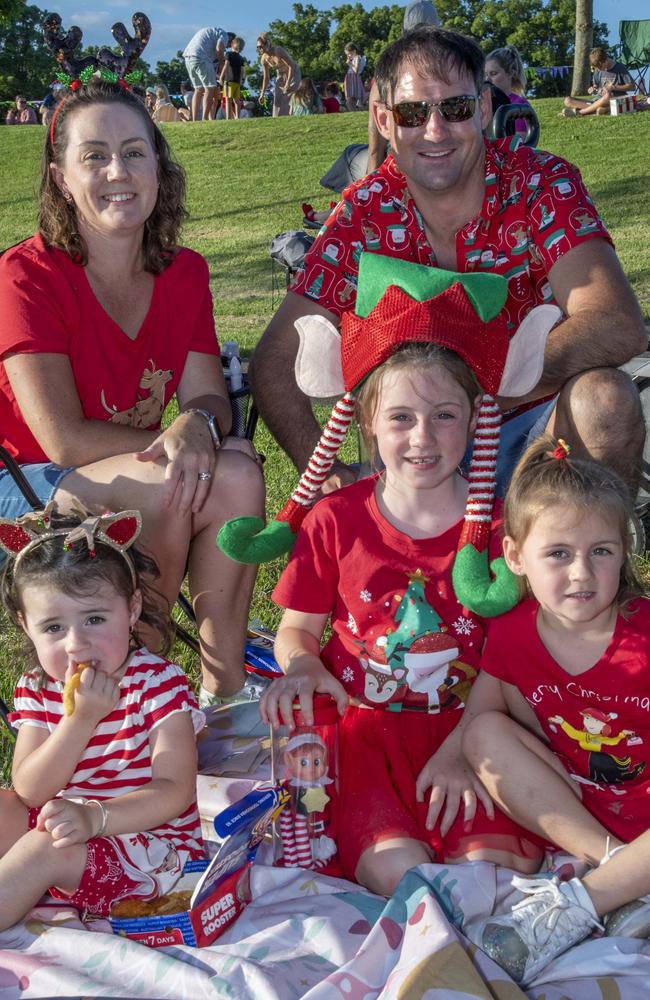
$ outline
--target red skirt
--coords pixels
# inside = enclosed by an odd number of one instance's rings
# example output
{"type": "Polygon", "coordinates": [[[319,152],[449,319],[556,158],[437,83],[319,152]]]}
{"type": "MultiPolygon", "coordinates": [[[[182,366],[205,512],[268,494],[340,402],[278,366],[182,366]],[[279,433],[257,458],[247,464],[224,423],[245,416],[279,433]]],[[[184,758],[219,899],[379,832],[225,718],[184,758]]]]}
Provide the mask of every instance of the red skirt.
{"type": "Polygon", "coordinates": [[[513,853],[524,858],[534,857],[542,852],[542,841],[518,825],[495,807],[495,817],[491,821],[479,802],[474,822],[465,824],[462,803],[455,821],[443,840],[437,823],[433,830],[427,830],[425,824],[428,807],[428,790],[424,802],[416,802],[416,780],[426,763],[462,718],[461,711],[448,711],[433,715],[415,711],[396,712],[349,707],[340,725],[338,849],[345,877],[353,880],[360,856],[367,849],[383,840],[402,837],[421,841],[430,847],[438,861],[460,861],[467,853],[481,848],[513,853]]]}

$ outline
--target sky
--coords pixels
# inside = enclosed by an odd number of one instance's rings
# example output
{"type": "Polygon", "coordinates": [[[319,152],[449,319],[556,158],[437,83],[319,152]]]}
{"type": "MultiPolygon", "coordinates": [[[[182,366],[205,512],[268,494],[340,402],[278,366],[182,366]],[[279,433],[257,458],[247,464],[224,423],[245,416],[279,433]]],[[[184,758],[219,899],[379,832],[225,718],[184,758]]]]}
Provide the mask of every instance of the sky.
{"type": "MultiPolygon", "coordinates": [[[[233,8],[226,4],[211,3],[195,0],[186,5],[179,0],[155,0],[154,4],[146,0],[96,0],[92,3],[85,3],[78,0],[49,0],[52,9],[60,13],[65,28],[75,23],[83,29],[83,44],[112,45],[110,26],[117,21],[123,21],[130,31],[133,11],[143,9],[152,22],[152,36],[143,57],[154,69],[157,61],[168,61],[183,49],[196,30],[206,26],[215,26],[238,33],[247,42],[243,53],[253,62],[255,58],[255,41],[260,32],[267,29],[270,19],[290,20],[293,12],[291,0],[245,0],[233,8]]],[[[594,18],[608,24],[610,45],[618,42],[618,22],[622,19],[634,20],[648,17],[647,0],[594,0],[594,18]]],[[[336,4],[331,0],[310,0],[317,9],[330,9],[336,4]]],[[[361,0],[363,7],[367,9],[383,5],[369,0],[361,0]]],[[[38,5],[45,9],[45,3],[37,1],[38,5]]],[[[298,62],[300,53],[293,53],[298,62]]]]}

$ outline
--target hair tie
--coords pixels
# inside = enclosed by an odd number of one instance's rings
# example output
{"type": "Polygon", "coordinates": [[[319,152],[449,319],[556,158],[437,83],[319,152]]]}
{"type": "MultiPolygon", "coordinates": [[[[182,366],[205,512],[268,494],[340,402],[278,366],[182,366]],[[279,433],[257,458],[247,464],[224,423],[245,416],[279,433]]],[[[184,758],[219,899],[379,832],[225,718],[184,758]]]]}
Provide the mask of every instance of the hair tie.
{"type": "Polygon", "coordinates": [[[559,438],[556,446],[552,452],[547,452],[548,456],[556,460],[563,460],[568,458],[570,454],[570,447],[563,439],[559,438]]]}

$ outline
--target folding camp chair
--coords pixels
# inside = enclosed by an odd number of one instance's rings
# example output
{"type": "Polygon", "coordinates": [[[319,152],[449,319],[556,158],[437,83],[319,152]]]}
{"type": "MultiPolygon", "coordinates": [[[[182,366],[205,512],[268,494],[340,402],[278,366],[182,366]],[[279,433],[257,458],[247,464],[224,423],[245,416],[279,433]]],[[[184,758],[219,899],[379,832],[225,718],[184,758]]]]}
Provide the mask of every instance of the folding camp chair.
{"type": "Polygon", "coordinates": [[[648,95],[648,88],[645,81],[645,77],[650,67],[650,19],[644,20],[619,21],[619,33],[620,43],[615,49],[616,56],[627,68],[630,72],[639,92],[644,95],[648,95]]]}
{"type": "MultiPolygon", "coordinates": [[[[242,373],[243,383],[241,387],[229,393],[232,415],[232,435],[252,440],[257,426],[258,412],[251,398],[246,369],[242,373]]],[[[42,509],[42,503],[23,473],[19,465],[6,449],[0,445],[0,461],[11,475],[26,501],[33,510],[42,509]]],[[[175,636],[194,652],[199,654],[199,643],[195,636],[179,623],[175,621],[175,636]]],[[[192,625],[196,623],[192,605],[182,591],[177,597],[177,605],[192,625]]],[[[13,735],[14,731],[7,718],[7,707],[0,697],[0,718],[5,722],[13,735]]]]}

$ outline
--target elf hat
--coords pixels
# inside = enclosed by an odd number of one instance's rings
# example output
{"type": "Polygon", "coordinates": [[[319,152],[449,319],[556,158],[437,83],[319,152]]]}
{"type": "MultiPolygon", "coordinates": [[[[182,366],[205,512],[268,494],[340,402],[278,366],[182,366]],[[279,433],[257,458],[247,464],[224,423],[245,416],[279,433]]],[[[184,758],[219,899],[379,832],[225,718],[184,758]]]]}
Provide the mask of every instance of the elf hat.
{"type": "Polygon", "coordinates": [[[456,594],[462,605],[483,616],[494,616],[515,605],[519,586],[501,558],[488,567],[488,546],[492,512],[501,411],[492,396],[499,394],[512,397],[524,395],[537,384],[541,375],[546,337],[561,315],[559,308],[543,304],[530,312],[514,335],[510,336],[502,310],[507,294],[507,281],[499,275],[455,273],[364,252],[360,257],[356,311],[343,315],[341,333],[323,316],[308,316],[295,321],[300,340],[296,363],[296,380],[302,391],[316,399],[345,393],[335,406],[307,468],[291,498],[273,522],[265,527],[259,518],[237,518],[226,523],[218,534],[218,546],[237,562],[265,562],[290,550],[300,525],[329,472],[355,411],[354,392],[368,375],[400,347],[411,342],[434,343],[455,351],[473,370],[485,394],[480,406],[469,474],[470,485],[464,524],[452,573],[456,594]]]}

